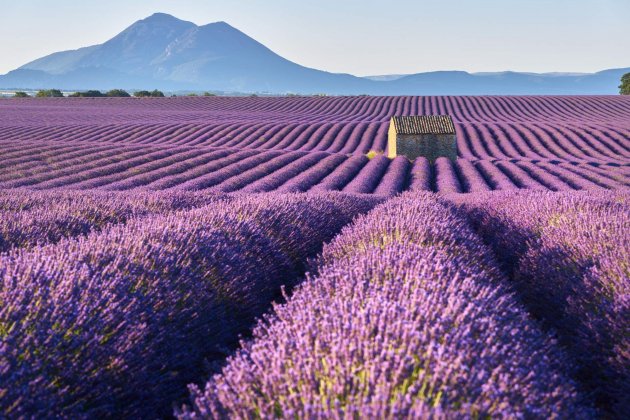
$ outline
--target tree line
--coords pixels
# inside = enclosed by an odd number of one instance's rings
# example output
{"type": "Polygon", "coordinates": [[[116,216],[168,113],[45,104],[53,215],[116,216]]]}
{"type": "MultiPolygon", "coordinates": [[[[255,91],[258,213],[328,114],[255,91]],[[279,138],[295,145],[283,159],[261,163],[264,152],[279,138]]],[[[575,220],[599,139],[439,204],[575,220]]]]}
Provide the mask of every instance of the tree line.
{"type": "MultiPolygon", "coordinates": [[[[113,89],[104,93],[98,90],[90,90],[71,93],[68,97],[131,97],[132,95],[123,89],[113,89]]],[[[626,73],[621,78],[621,83],[618,87],[621,95],[630,95],[630,73],[626,73]]],[[[45,97],[64,97],[64,95],[59,89],[48,89],[46,90],[39,90],[34,96],[40,98],[45,97]]],[[[155,89],[152,91],[142,90],[133,92],[134,97],[165,97],[164,93],[159,90],[155,89]]],[[[16,91],[13,97],[22,98],[31,97],[25,91],[16,91]]],[[[209,92],[204,92],[201,96],[216,96],[209,92]]],[[[191,93],[186,96],[200,96],[195,93],[191,93]]]]}
{"type": "MultiPolygon", "coordinates": [[[[133,95],[122,89],[113,89],[106,92],[102,92],[98,90],[91,90],[75,92],[67,96],[70,97],[132,97],[130,96],[139,97],[165,97],[165,94],[161,91],[156,89],[152,91],[142,90],[133,92],[133,95]]],[[[34,96],[39,98],[52,97],[64,97],[63,92],[58,89],[48,89],[44,90],[39,90],[34,96]]],[[[23,98],[30,97],[32,96],[23,91],[16,91],[13,97],[23,98]]]]}
{"type": "MultiPolygon", "coordinates": [[[[122,89],[113,89],[106,92],[103,92],[99,90],[94,90],[80,91],[69,94],[68,97],[150,97],[165,97],[165,95],[162,91],[155,89],[152,91],[144,90],[136,91],[132,94],[122,89]]],[[[38,98],[53,97],[66,97],[60,89],[47,89],[45,90],[40,90],[33,95],[38,98]]],[[[19,98],[27,98],[32,96],[23,91],[18,91],[14,93],[14,97],[19,98]]],[[[191,93],[185,96],[217,96],[214,94],[209,92],[205,92],[203,94],[191,93]]]]}

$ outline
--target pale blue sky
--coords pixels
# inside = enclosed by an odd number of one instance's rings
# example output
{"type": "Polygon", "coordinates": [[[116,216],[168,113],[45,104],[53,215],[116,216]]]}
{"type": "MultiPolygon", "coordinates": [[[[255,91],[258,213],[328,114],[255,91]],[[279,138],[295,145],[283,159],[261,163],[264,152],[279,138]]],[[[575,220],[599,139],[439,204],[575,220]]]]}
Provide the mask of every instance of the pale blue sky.
{"type": "Polygon", "coordinates": [[[494,71],[507,70],[542,72],[557,71],[591,72],[603,69],[630,66],[630,0],[311,0],[0,0],[0,75],[31,60],[50,53],[104,42],[137,20],[156,12],[163,12],[200,24],[223,20],[253,37],[284,57],[306,66],[336,72],[346,72],[358,75],[409,73],[438,70],[494,71]]]}

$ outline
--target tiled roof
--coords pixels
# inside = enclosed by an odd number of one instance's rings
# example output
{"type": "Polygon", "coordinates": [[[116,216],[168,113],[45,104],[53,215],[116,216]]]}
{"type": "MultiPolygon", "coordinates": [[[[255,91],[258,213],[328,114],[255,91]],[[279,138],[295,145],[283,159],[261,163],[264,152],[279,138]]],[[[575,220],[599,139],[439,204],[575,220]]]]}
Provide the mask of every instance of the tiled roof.
{"type": "Polygon", "coordinates": [[[391,118],[391,123],[393,123],[398,134],[455,134],[455,128],[451,118],[449,115],[419,115],[415,116],[395,116],[391,118]]]}

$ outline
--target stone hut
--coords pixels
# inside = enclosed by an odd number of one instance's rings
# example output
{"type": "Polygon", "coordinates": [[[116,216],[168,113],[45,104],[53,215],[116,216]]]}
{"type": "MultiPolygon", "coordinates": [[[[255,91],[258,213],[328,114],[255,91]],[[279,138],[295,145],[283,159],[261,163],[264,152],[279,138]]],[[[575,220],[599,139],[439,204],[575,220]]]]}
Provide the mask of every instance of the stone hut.
{"type": "Polygon", "coordinates": [[[388,135],[388,157],[393,158],[399,155],[405,156],[411,160],[423,155],[432,163],[439,157],[446,157],[454,161],[457,157],[457,150],[455,126],[450,116],[446,115],[431,115],[419,116],[395,116],[391,118],[388,135]]]}

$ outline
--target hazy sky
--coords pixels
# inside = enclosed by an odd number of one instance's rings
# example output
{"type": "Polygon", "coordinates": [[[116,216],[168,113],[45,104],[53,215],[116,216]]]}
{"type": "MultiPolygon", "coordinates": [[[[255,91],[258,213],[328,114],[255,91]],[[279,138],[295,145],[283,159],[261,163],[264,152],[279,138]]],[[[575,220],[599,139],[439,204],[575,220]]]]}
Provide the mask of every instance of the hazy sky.
{"type": "Polygon", "coordinates": [[[200,24],[223,20],[256,39],[284,57],[303,65],[329,71],[366,75],[406,73],[440,70],[493,71],[506,70],[542,72],[555,71],[591,72],[603,69],[630,66],[630,0],[279,0],[0,0],[0,75],[45,54],[104,42],[137,20],[156,12],[163,12],[200,24]]]}

